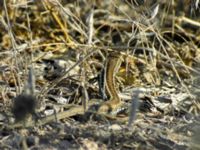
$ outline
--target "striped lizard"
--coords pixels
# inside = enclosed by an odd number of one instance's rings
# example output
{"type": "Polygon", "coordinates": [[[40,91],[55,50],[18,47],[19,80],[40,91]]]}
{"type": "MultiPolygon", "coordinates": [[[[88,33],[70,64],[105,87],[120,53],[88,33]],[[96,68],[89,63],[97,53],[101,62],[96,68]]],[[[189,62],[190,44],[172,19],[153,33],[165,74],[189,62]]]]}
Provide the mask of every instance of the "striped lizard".
{"type": "Polygon", "coordinates": [[[106,91],[109,96],[110,97],[108,101],[104,102],[99,108],[98,111],[99,113],[108,114],[106,113],[115,114],[119,110],[122,104],[120,97],[118,95],[116,88],[115,80],[115,76],[119,69],[121,65],[122,60],[122,56],[118,53],[117,53],[111,52],[113,53],[110,53],[107,59],[105,70],[105,78],[104,76],[106,91]]]}

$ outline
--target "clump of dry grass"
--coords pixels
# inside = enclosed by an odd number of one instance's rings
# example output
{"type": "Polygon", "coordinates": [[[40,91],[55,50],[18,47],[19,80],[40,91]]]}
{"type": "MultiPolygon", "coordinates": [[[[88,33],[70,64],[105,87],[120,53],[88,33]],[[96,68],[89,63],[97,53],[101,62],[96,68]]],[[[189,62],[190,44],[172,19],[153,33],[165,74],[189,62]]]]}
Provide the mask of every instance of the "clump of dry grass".
{"type": "MultiPolygon", "coordinates": [[[[199,102],[198,97],[195,97],[193,91],[193,85],[190,81],[195,81],[196,76],[199,76],[200,48],[200,19],[199,15],[200,11],[198,0],[190,1],[183,0],[173,1],[162,0],[140,1],[136,0],[114,1],[84,1],[46,0],[42,1],[12,0],[4,1],[0,2],[0,38],[0,82],[1,86],[0,91],[1,106],[1,111],[9,114],[9,109],[12,103],[12,99],[21,93],[27,80],[28,69],[31,65],[35,68],[36,84],[36,93],[41,113],[46,112],[46,107],[52,106],[52,101],[63,105],[56,111],[61,112],[69,109],[68,104],[72,109],[71,115],[63,113],[63,115],[58,114],[58,118],[61,119],[77,114],[82,114],[91,104],[90,98],[98,98],[98,87],[96,82],[93,82],[103,66],[107,54],[113,51],[124,56],[124,61],[118,75],[121,88],[126,89],[129,87],[148,87],[172,86],[177,88],[178,90],[186,92],[191,97],[187,100],[193,103],[183,109],[189,113],[193,113],[197,115],[199,111],[199,102]],[[78,105],[84,104],[84,109],[78,105]],[[180,85],[179,90],[175,85],[180,85]],[[75,107],[71,106],[73,104],[77,105],[75,107]],[[44,76],[50,76],[48,79],[44,76]]],[[[42,120],[46,123],[56,119],[52,116],[47,120],[42,120]]],[[[153,90],[151,90],[152,95],[161,94],[153,90]]]]}

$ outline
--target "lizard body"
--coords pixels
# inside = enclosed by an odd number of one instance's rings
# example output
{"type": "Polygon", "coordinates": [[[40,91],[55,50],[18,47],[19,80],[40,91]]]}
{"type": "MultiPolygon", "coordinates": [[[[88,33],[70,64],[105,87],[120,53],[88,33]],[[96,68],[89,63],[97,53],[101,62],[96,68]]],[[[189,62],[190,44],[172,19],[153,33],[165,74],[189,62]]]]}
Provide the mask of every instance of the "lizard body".
{"type": "Polygon", "coordinates": [[[103,103],[98,110],[99,113],[114,113],[120,108],[121,104],[121,100],[119,96],[118,95],[115,82],[115,76],[119,69],[121,65],[122,59],[119,53],[110,53],[107,59],[106,68],[105,78],[106,90],[110,98],[109,99],[109,100],[103,103]]]}

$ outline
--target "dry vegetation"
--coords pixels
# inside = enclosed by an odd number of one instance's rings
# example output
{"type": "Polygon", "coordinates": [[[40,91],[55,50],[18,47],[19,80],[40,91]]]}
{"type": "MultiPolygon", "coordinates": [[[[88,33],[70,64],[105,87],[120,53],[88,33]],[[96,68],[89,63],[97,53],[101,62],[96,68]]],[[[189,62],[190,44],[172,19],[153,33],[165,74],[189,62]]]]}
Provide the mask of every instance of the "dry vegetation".
{"type": "Polygon", "coordinates": [[[200,109],[200,67],[200,0],[87,0],[0,0],[0,129],[0,149],[82,149],[86,150],[107,149],[181,149],[200,149],[200,119],[199,115],[200,109]],[[95,113],[97,107],[102,101],[100,96],[97,76],[100,74],[107,56],[112,50],[123,56],[123,62],[117,74],[117,82],[119,86],[120,96],[129,107],[121,112],[116,116],[105,116],[95,113]],[[136,101],[134,91],[140,91],[138,103],[140,104],[136,112],[130,113],[131,101],[136,101]]]}

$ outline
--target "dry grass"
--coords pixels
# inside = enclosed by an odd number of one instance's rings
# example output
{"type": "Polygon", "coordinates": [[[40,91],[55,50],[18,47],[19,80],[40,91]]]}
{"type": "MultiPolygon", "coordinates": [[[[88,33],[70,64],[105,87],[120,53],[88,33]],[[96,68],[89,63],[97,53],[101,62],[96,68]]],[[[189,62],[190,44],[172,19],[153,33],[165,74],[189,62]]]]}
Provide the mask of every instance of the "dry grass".
{"type": "Polygon", "coordinates": [[[167,0],[151,0],[147,1],[137,0],[126,0],[122,1],[116,0],[99,1],[89,0],[70,1],[60,0],[46,0],[42,1],[34,0],[2,0],[0,4],[0,103],[0,140],[1,144],[0,149],[29,149],[48,149],[64,149],[68,148],[93,149],[187,149],[194,140],[194,148],[198,149],[200,144],[196,141],[195,128],[189,127],[198,125],[200,105],[199,106],[200,60],[200,4],[198,0],[167,0]],[[123,63],[117,75],[117,79],[121,93],[120,97],[125,100],[127,104],[131,106],[131,97],[134,91],[139,89],[143,95],[138,102],[133,103],[131,117],[125,111],[119,116],[112,117],[108,116],[99,117],[94,111],[93,104],[98,105],[100,97],[96,78],[104,66],[107,56],[112,50],[123,56],[123,63]],[[28,90],[32,90],[31,94],[37,96],[36,125],[34,119],[27,122],[21,122],[15,123],[12,112],[14,98],[28,90]],[[35,71],[28,75],[30,67],[35,71]],[[134,106],[140,102],[140,109],[134,106]],[[187,136],[194,137],[191,141],[187,136]],[[117,125],[117,129],[111,125],[117,125]],[[129,122],[134,120],[133,125],[129,122]],[[57,142],[54,135],[58,137],[57,142]],[[49,140],[53,142],[44,142],[49,140]]]}

